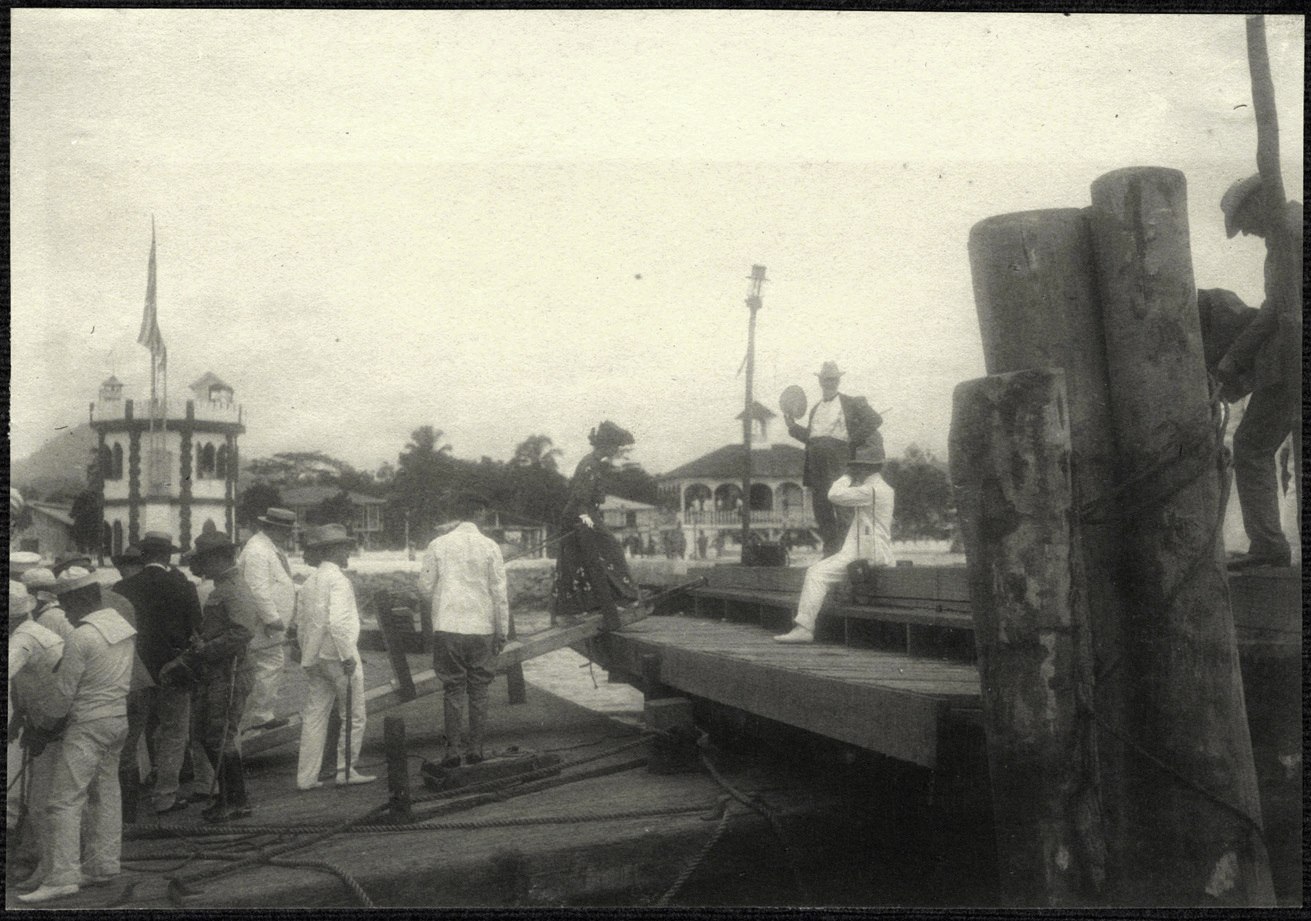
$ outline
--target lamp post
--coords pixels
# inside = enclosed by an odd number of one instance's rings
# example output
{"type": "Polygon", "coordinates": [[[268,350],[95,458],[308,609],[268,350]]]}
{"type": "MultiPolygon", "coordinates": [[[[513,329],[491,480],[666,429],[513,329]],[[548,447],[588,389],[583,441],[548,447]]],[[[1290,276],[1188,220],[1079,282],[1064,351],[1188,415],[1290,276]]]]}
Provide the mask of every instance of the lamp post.
{"type": "Polygon", "coordinates": [[[750,286],[746,302],[749,312],[748,349],[746,359],[745,407],[743,418],[743,441],[744,445],[741,516],[742,524],[741,544],[742,548],[742,562],[746,563],[750,523],[750,498],[752,467],[752,424],[754,357],[756,314],[762,305],[761,291],[765,278],[766,267],[753,264],[750,277],[750,286]]]}

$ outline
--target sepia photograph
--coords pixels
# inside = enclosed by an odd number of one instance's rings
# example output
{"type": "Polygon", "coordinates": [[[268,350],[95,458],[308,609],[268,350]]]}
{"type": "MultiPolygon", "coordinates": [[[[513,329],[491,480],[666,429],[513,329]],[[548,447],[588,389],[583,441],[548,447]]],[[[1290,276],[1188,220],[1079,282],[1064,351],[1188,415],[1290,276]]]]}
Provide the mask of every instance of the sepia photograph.
{"type": "Polygon", "coordinates": [[[1302,334],[1305,17],[1282,12],[1009,13],[792,9],[122,9],[13,8],[9,15],[9,628],[5,901],[7,910],[730,909],[1111,910],[1303,908],[1302,334]]]}

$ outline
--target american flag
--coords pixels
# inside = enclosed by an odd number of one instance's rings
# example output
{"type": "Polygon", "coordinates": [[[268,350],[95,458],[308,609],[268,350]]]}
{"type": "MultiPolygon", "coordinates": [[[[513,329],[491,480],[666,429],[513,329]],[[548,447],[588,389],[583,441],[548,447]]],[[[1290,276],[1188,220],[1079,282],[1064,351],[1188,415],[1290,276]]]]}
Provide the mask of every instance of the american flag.
{"type": "Polygon", "coordinates": [[[148,268],[148,280],[143,318],[138,337],[138,343],[148,348],[156,365],[161,368],[166,365],[167,352],[158,323],[156,301],[156,251],[154,221],[152,217],[152,238],[148,268]]]}

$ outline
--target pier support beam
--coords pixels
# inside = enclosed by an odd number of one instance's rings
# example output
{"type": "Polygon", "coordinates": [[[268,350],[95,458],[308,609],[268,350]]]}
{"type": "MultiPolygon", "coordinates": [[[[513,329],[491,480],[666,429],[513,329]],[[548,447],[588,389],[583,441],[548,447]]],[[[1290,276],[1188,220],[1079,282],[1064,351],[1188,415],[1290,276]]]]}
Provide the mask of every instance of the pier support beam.
{"type": "Polygon", "coordinates": [[[1126,681],[1127,721],[1117,727],[1099,713],[1099,724],[1126,742],[1131,858],[1141,888],[1130,897],[1141,905],[1242,906],[1274,904],[1223,558],[1219,433],[1207,389],[1190,252],[1184,175],[1176,170],[1145,167],[1114,171],[1093,182],[1091,218],[1105,331],[1111,406],[1120,458],[1120,519],[1127,552],[1131,605],[1125,617],[1125,662],[1101,680],[1126,681]]]}
{"type": "Polygon", "coordinates": [[[998,846],[1001,888],[1006,904],[1027,907],[1083,906],[1099,901],[1104,877],[1105,853],[1096,783],[1096,743],[1091,721],[1091,653],[1070,478],[1070,445],[1063,375],[1059,370],[1032,370],[961,383],[955,391],[950,446],[951,468],[967,555],[998,846]]]}
{"type": "MultiPolygon", "coordinates": [[[[969,238],[970,266],[987,372],[991,375],[1041,368],[1064,369],[1071,452],[1071,482],[1074,507],[1094,506],[1101,514],[1080,522],[1079,537],[1084,572],[1089,574],[1085,587],[1095,671],[1113,668],[1123,654],[1124,585],[1121,577],[1124,540],[1119,522],[1105,511],[1112,509],[1117,457],[1108,386],[1103,323],[1088,210],[1067,208],[998,215],[974,225],[969,238]]],[[[1127,835],[1124,812],[1123,747],[1114,736],[1100,735],[1097,740],[1100,792],[1107,845],[1107,894],[1111,899],[1126,873],[1119,845],[1127,835]]],[[[1124,722],[1124,683],[1112,681],[1094,686],[1097,710],[1117,725],[1124,722]]]]}

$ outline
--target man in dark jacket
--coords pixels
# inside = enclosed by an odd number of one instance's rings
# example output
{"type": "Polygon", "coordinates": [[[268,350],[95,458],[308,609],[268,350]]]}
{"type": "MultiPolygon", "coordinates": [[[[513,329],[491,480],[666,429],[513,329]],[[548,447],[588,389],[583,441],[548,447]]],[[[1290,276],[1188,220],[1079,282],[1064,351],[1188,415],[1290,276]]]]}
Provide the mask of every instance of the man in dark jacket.
{"type": "MultiPolygon", "coordinates": [[[[152,679],[158,684],[160,669],[187,649],[192,635],[200,626],[201,614],[197,591],[188,578],[170,563],[172,554],[178,551],[167,533],[151,531],[138,542],[144,564],[141,571],[117,584],[114,589],[130,601],[135,610],[139,653],[152,679]]],[[[166,813],[187,807],[187,800],[179,795],[179,778],[190,736],[190,695],[187,689],[159,687],[155,688],[153,710],[158,723],[156,779],[154,805],[157,813],[166,813]]]]}
{"type": "Polygon", "coordinates": [[[817,375],[823,396],[812,408],[805,427],[800,426],[792,415],[784,415],[789,434],[806,444],[803,485],[811,488],[813,510],[823,543],[823,556],[831,556],[841,548],[848,521],[840,521],[836,509],[828,500],[828,492],[834,481],[843,474],[855,450],[865,444],[869,437],[882,423],[881,417],[864,398],[838,393],[842,373],[834,361],[825,361],[817,375]]]}
{"type": "Polygon", "coordinates": [[[214,532],[200,535],[191,556],[192,570],[199,576],[213,580],[214,588],[205,601],[201,625],[185,652],[161,670],[161,685],[188,689],[192,695],[194,732],[215,769],[218,785],[217,799],[201,815],[208,822],[223,822],[250,815],[240,753],[236,743],[239,721],[252,684],[252,670],[247,654],[250,641],[262,624],[257,600],[245,582],[236,563],[236,548],[225,534],[214,532]]]}

